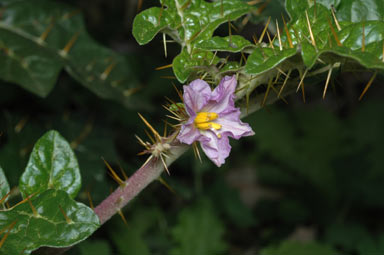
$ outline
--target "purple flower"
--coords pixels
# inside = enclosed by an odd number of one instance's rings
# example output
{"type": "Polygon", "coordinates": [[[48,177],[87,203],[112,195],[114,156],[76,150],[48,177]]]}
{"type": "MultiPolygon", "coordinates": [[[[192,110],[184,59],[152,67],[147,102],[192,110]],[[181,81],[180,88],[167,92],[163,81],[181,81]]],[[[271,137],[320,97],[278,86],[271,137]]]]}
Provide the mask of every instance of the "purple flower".
{"type": "Polygon", "coordinates": [[[228,137],[238,139],[243,136],[249,136],[254,134],[249,125],[240,121],[240,110],[234,106],[235,90],[237,84],[235,76],[226,76],[221,81],[219,85],[212,91],[210,87],[205,81],[197,79],[192,82],[187,86],[184,86],[184,93],[183,97],[186,110],[190,117],[182,126],[179,134],[177,138],[181,143],[191,144],[196,141],[199,141],[202,148],[205,153],[217,166],[221,166],[230,153],[231,148],[228,137]]]}

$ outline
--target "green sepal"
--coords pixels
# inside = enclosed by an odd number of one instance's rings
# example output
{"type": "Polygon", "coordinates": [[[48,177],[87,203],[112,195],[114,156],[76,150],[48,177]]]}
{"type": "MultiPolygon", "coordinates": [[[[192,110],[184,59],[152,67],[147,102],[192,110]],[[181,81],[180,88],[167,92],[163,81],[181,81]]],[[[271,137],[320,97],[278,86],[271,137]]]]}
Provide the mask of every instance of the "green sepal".
{"type": "Polygon", "coordinates": [[[67,141],[56,131],[52,130],[43,135],[36,143],[31,154],[26,168],[20,179],[19,188],[24,198],[32,194],[38,194],[50,189],[62,190],[68,193],[73,198],[76,196],[81,186],[81,178],[78,163],[73,151],[67,141]]]}

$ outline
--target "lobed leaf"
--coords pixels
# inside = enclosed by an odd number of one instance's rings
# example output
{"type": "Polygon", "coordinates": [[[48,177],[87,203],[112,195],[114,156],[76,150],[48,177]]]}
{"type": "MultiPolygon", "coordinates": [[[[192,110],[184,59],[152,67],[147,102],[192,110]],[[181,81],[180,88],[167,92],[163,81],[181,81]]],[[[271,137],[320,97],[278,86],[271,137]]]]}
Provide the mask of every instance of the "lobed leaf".
{"type": "MultiPolygon", "coordinates": [[[[133,34],[138,43],[142,45],[149,42],[159,33],[165,33],[182,46],[182,52],[173,60],[175,77],[181,82],[185,82],[192,73],[191,67],[194,67],[197,59],[195,49],[216,47],[215,43],[222,43],[214,39],[214,41],[210,41],[214,31],[223,23],[234,20],[249,12],[253,8],[249,5],[241,0],[227,0],[210,2],[203,0],[161,0],[162,8],[154,7],[146,10],[138,14],[135,18],[133,25],[133,34]],[[202,41],[206,41],[207,45],[202,41]]],[[[244,46],[245,40],[238,37],[235,43],[241,43],[235,47],[235,51],[244,46]]],[[[220,45],[226,50],[231,49],[224,45],[220,45]]]]}
{"type": "Polygon", "coordinates": [[[24,197],[24,198],[32,194],[39,194],[49,189],[62,190],[68,193],[73,198],[76,196],[81,186],[81,179],[80,172],[76,157],[67,141],[56,131],[49,131],[36,142],[29,159],[26,169],[20,179],[19,187],[24,197]]]}
{"type": "Polygon", "coordinates": [[[0,61],[2,65],[0,72],[0,78],[18,84],[31,92],[44,97],[53,89],[60,71],[65,68],[69,74],[86,87],[101,97],[114,99],[129,105],[128,96],[134,92],[135,78],[126,59],[113,51],[100,45],[89,36],[86,30],[83,19],[76,9],[71,8],[64,4],[56,2],[44,0],[29,1],[25,0],[18,1],[3,1],[2,18],[0,22],[0,47],[3,56],[0,61]]]}
{"type": "Polygon", "coordinates": [[[28,201],[10,209],[5,211],[0,211],[0,227],[3,239],[6,234],[7,236],[0,250],[0,254],[8,255],[11,254],[29,254],[34,250],[42,246],[59,247],[68,247],[85,239],[95,231],[100,225],[97,215],[88,207],[80,203],[74,201],[66,192],[59,190],[47,190],[30,201],[34,209],[34,211],[28,201]]]}

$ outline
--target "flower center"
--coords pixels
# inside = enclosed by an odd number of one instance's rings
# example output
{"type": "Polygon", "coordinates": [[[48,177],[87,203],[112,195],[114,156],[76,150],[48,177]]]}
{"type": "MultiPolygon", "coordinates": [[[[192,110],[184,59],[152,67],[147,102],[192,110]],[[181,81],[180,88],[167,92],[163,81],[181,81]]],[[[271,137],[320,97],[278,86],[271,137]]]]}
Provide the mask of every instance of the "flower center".
{"type": "Polygon", "coordinates": [[[195,118],[194,121],[195,126],[199,129],[204,130],[212,129],[216,130],[220,130],[222,126],[221,125],[211,121],[214,120],[218,118],[218,114],[213,112],[199,112],[195,118]]]}

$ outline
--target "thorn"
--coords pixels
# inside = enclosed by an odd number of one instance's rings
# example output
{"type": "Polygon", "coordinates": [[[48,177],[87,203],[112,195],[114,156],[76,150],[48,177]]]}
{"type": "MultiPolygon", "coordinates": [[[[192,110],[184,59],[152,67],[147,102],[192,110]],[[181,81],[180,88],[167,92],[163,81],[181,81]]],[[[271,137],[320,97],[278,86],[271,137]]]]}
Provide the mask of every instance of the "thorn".
{"type": "Polygon", "coordinates": [[[161,160],[164,167],[164,168],[168,174],[169,176],[170,174],[170,173],[165,161],[163,157],[163,154],[159,154],[161,155],[159,156],[161,160]]]}
{"type": "Polygon", "coordinates": [[[332,15],[334,19],[336,26],[339,32],[341,29],[341,28],[337,19],[335,13],[336,12],[334,7],[332,4],[331,9],[332,15]]]}
{"type": "Polygon", "coordinates": [[[113,69],[116,65],[116,62],[114,62],[110,64],[104,71],[100,76],[100,79],[104,81],[105,81],[113,69]]]}
{"type": "Polygon", "coordinates": [[[32,194],[26,197],[26,198],[19,202],[15,205],[12,207],[15,207],[22,204],[26,202],[36,194],[36,192],[32,194]]]}
{"type": "Polygon", "coordinates": [[[29,116],[24,116],[16,125],[14,129],[15,133],[20,133],[24,127],[27,122],[28,122],[29,116]]]}
{"type": "Polygon", "coordinates": [[[104,163],[107,167],[111,176],[114,180],[115,181],[118,183],[121,188],[124,188],[126,184],[116,173],[109,164],[104,158],[101,159],[105,162],[104,163]]]}
{"type": "Polygon", "coordinates": [[[254,34],[253,33],[252,37],[254,44],[257,45],[258,44],[256,35],[254,34]]]}
{"type": "Polygon", "coordinates": [[[157,141],[160,141],[161,140],[161,136],[159,134],[148,122],[139,112],[138,114],[139,116],[148,128],[151,130],[155,137],[157,141]]]}
{"type": "Polygon", "coordinates": [[[198,146],[196,142],[195,141],[192,145],[195,156],[196,157],[199,159],[200,163],[202,163],[202,161],[200,153],[198,146]]]}
{"type": "Polygon", "coordinates": [[[33,205],[28,196],[27,202],[28,200],[29,206],[30,206],[33,213],[34,217],[39,217],[39,214],[36,209],[33,205]]]}
{"type": "Polygon", "coordinates": [[[271,18],[272,17],[269,17],[265,26],[258,42],[259,43],[261,43],[265,34],[266,31],[269,25],[271,18]]]}
{"type": "Polygon", "coordinates": [[[331,22],[328,18],[328,22],[331,29],[331,31],[338,46],[342,46],[342,45],[338,37],[336,32],[333,27],[331,22]]]}
{"type": "Polygon", "coordinates": [[[78,137],[73,140],[70,144],[70,145],[72,149],[76,149],[80,143],[84,141],[89,135],[92,132],[93,128],[93,118],[92,118],[90,119],[89,119],[85,126],[78,137]]]}
{"type": "Polygon", "coordinates": [[[125,225],[128,225],[125,217],[123,213],[119,208],[117,211],[118,215],[119,214],[123,221],[125,225]]]}
{"type": "Polygon", "coordinates": [[[365,24],[363,21],[362,26],[362,52],[366,51],[365,50],[365,24]]]}
{"type": "Polygon", "coordinates": [[[307,21],[307,25],[309,30],[312,43],[312,44],[315,48],[317,52],[317,49],[315,39],[312,31],[310,22],[307,11],[305,11],[307,21]]]}
{"type": "MultiPolygon", "coordinates": [[[[273,45],[271,38],[271,37],[268,32],[267,30],[267,35],[269,43],[269,46],[274,50],[275,48],[273,45]]],[[[272,51],[275,53],[276,56],[276,54],[275,51],[272,51]]]]}
{"type": "Polygon", "coordinates": [[[153,157],[153,155],[152,155],[149,157],[148,158],[141,167],[141,168],[148,164],[149,162],[153,157]]]}
{"type": "MultiPolygon", "coordinates": [[[[278,96],[284,103],[288,105],[288,101],[282,96],[278,96]]],[[[274,86],[273,84],[271,87],[276,94],[279,95],[279,92],[274,86]]]]}
{"type": "Polygon", "coordinates": [[[370,79],[366,86],[361,94],[359,98],[359,100],[360,102],[367,91],[370,87],[374,80],[377,74],[377,71],[375,71],[375,72],[371,78],[370,79]]]}
{"type": "Polygon", "coordinates": [[[81,13],[82,12],[78,9],[74,10],[63,15],[62,18],[63,19],[68,19],[72,17],[81,13]]]}
{"type": "Polygon", "coordinates": [[[70,50],[71,49],[78,38],[79,36],[79,32],[76,32],[72,37],[61,51],[60,50],[60,55],[64,57],[66,57],[70,50]]]}
{"type": "Polygon", "coordinates": [[[301,86],[302,90],[302,92],[303,102],[306,103],[305,92],[304,85],[304,81],[301,86]]]}
{"type": "Polygon", "coordinates": [[[264,107],[265,104],[268,96],[269,94],[270,89],[272,85],[272,78],[269,79],[271,80],[269,80],[267,89],[262,102],[261,107],[264,107]]]}
{"type": "Polygon", "coordinates": [[[245,64],[246,62],[246,58],[243,52],[241,52],[241,56],[244,62],[245,64]]]}
{"type": "Polygon", "coordinates": [[[119,162],[119,169],[125,180],[126,181],[129,179],[123,168],[120,164],[119,162]]]}
{"type": "Polygon", "coordinates": [[[161,70],[165,69],[170,68],[174,65],[172,64],[167,64],[169,65],[159,66],[161,67],[156,67],[155,70],[161,70]]]}
{"type": "Polygon", "coordinates": [[[162,16],[164,9],[164,4],[162,0],[161,3],[161,7],[158,19],[158,23],[160,26],[162,16]]]}
{"type": "Polygon", "coordinates": [[[167,34],[163,33],[163,40],[164,50],[165,58],[167,58],[167,46],[166,39],[166,35],[167,34]]]}
{"type": "Polygon", "coordinates": [[[303,76],[302,76],[299,84],[296,91],[297,93],[303,83],[305,77],[308,71],[308,70],[307,68],[304,72],[303,76]]]}
{"type": "Polygon", "coordinates": [[[179,89],[178,89],[174,83],[172,83],[173,86],[175,90],[182,102],[184,101],[183,96],[183,95],[179,89]]]}
{"type": "Polygon", "coordinates": [[[161,177],[158,178],[158,179],[160,183],[164,185],[167,189],[173,193],[176,193],[174,189],[161,177]]]}
{"type": "Polygon", "coordinates": [[[144,130],[144,131],[149,139],[151,140],[152,144],[155,144],[156,143],[155,139],[151,136],[147,130],[144,130]]]}
{"type": "Polygon", "coordinates": [[[249,21],[251,17],[251,15],[249,14],[245,16],[241,23],[242,27],[243,27],[248,24],[249,21]]]}
{"type": "Polygon", "coordinates": [[[293,47],[292,39],[290,34],[285,20],[283,14],[281,14],[284,26],[284,29],[286,33],[288,41],[290,48],[294,48],[293,47]]]}
{"type": "Polygon", "coordinates": [[[176,77],[174,76],[160,76],[160,78],[165,79],[176,80],[176,77]]]}
{"type": "Polygon", "coordinates": [[[137,7],[137,12],[139,12],[142,8],[143,0],[138,0],[137,7]]]}
{"type": "Polygon", "coordinates": [[[4,202],[9,196],[12,192],[14,190],[10,190],[5,196],[0,199],[0,205],[4,203],[4,202]]]}
{"type": "Polygon", "coordinates": [[[54,26],[55,23],[53,18],[52,18],[50,23],[46,29],[41,35],[38,40],[38,42],[42,43],[43,42],[45,41],[48,35],[54,26]]]}
{"type": "Polygon", "coordinates": [[[4,243],[11,231],[14,227],[17,222],[17,220],[13,222],[12,222],[7,229],[1,230],[0,233],[1,234],[5,231],[7,231],[5,235],[4,235],[0,241],[0,250],[1,248],[2,247],[4,243]]]}
{"type": "Polygon", "coordinates": [[[279,44],[279,48],[281,52],[282,50],[282,44],[281,40],[279,27],[277,19],[276,20],[276,27],[279,44]]]}
{"type": "Polygon", "coordinates": [[[382,62],[384,62],[384,40],[383,42],[383,47],[382,58],[382,62]]]}
{"type": "Polygon", "coordinates": [[[330,67],[327,77],[323,93],[323,99],[324,101],[325,97],[329,83],[333,68],[332,69],[332,65],[330,65],[330,67]]]}
{"type": "Polygon", "coordinates": [[[248,5],[254,5],[262,2],[262,0],[255,0],[247,2],[248,5]]]}
{"type": "Polygon", "coordinates": [[[89,191],[87,189],[86,193],[89,201],[90,208],[93,210],[94,210],[94,207],[92,199],[89,191]]]}
{"type": "Polygon", "coordinates": [[[63,209],[59,204],[58,206],[65,219],[68,225],[69,224],[73,224],[73,222],[67,215],[63,209]]]}
{"type": "Polygon", "coordinates": [[[259,14],[261,14],[267,6],[271,0],[267,0],[265,3],[258,8],[256,13],[259,14]]]}
{"type": "Polygon", "coordinates": [[[181,10],[184,10],[189,7],[189,6],[191,2],[191,0],[188,0],[181,8],[181,10]]]}
{"type": "Polygon", "coordinates": [[[222,9],[220,9],[221,15],[222,18],[224,15],[223,1],[224,0],[221,0],[221,4],[220,8],[222,9]]]}

